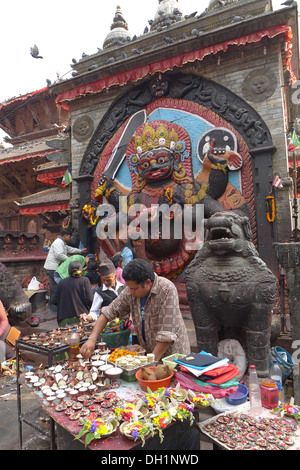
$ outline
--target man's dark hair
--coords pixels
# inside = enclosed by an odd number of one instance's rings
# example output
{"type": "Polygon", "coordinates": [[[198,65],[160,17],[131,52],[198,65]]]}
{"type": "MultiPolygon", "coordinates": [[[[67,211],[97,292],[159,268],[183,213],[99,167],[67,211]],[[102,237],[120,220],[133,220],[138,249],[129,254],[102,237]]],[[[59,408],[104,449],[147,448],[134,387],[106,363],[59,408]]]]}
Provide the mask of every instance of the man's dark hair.
{"type": "Polygon", "coordinates": [[[122,255],[119,253],[117,253],[112,257],[110,259],[113,263],[116,269],[120,264],[121,264],[124,259],[122,255]]]}
{"type": "Polygon", "coordinates": [[[87,264],[87,270],[90,271],[96,271],[98,267],[98,264],[96,260],[92,258],[90,258],[87,264]]]}
{"type": "Polygon", "coordinates": [[[60,232],[61,237],[62,236],[67,235],[72,235],[72,232],[70,230],[66,229],[62,229],[60,232]]]}
{"type": "Polygon", "coordinates": [[[125,281],[134,281],[139,284],[143,284],[148,278],[152,283],[155,277],[153,269],[151,265],[148,261],[136,258],[128,263],[123,270],[122,275],[125,281]]]}

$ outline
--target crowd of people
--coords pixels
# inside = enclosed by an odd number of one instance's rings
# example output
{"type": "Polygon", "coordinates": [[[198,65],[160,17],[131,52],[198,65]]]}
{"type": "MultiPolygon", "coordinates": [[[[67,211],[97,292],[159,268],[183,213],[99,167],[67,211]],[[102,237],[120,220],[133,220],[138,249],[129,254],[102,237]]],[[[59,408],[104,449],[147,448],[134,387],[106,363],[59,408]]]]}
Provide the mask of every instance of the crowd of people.
{"type": "Polygon", "coordinates": [[[108,323],[116,319],[130,319],[138,342],[147,352],[154,353],[157,362],[164,356],[176,353],[189,354],[190,346],[185,324],[180,311],[178,292],[173,282],[156,274],[148,261],[138,258],[135,249],[141,241],[129,239],[121,252],[102,263],[98,263],[94,254],[87,254],[85,249],[74,248],[67,245],[72,233],[64,229],[51,246],[44,266],[49,280],[50,296],[50,310],[56,309],[58,327],[77,323],[82,320],[94,322],[92,331],[87,341],[81,346],[81,353],[84,358],[90,358],[100,335],[108,323]]]}

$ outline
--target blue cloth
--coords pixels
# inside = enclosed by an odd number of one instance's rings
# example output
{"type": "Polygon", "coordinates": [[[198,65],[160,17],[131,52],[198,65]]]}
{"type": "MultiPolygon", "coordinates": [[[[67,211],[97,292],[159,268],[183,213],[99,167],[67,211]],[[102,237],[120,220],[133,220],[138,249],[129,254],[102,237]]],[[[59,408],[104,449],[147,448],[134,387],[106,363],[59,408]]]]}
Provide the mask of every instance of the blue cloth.
{"type": "Polygon", "coordinates": [[[121,252],[121,256],[122,256],[124,260],[124,264],[123,268],[132,260],[134,259],[134,254],[133,252],[130,248],[126,247],[125,246],[121,252]]]}

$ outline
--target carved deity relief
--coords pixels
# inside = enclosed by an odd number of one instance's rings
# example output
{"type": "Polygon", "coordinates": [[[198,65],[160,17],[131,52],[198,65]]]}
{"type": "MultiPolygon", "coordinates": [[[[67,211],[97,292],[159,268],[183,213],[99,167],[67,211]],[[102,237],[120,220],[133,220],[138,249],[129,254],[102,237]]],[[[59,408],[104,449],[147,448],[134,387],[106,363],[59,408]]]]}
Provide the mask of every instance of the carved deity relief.
{"type": "MultiPolygon", "coordinates": [[[[246,144],[223,119],[207,108],[189,101],[164,97],[164,90],[168,87],[152,82],[152,92],[158,92],[160,97],[143,108],[145,113],[145,122],[134,131],[125,149],[120,154],[120,147],[130,127],[132,116],[123,124],[105,147],[98,162],[91,187],[92,201],[84,206],[83,217],[95,225],[99,222],[97,211],[104,201],[108,201],[115,209],[118,216],[123,210],[119,205],[119,195],[127,196],[127,211],[134,205],[139,204],[146,209],[146,217],[153,220],[154,216],[152,206],[166,204],[173,208],[182,208],[186,205],[190,205],[193,211],[201,204],[204,209],[204,216],[208,219],[214,212],[227,209],[240,211],[253,219],[254,213],[252,193],[252,184],[251,161],[246,144]],[[115,155],[122,155],[115,166],[113,160],[115,155]],[[247,189],[244,197],[242,188],[247,189]]],[[[162,239],[159,232],[155,237],[148,236],[145,240],[142,255],[148,259],[157,273],[173,278],[179,274],[195,255],[195,251],[188,249],[184,236],[180,239],[171,238],[177,214],[175,210],[171,215],[171,230],[169,239],[162,239]]],[[[109,257],[122,248],[121,240],[102,240],[100,244],[109,257]]],[[[127,212],[128,220],[133,220],[127,212]]]]}
{"type": "Polygon", "coordinates": [[[80,116],[75,122],[73,126],[73,135],[75,139],[79,142],[87,141],[92,135],[94,130],[94,124],[92,119],[88,116],[80,116]]]}
{"type": "Polygon", "coordinates": [[[277,80],[275,75],[270,71],[264,68],[258,70],[254,70],[248,74],[244,80],[242,88],[243,94],[246,99],[252,102],[256,103],[264,101],[269,98],[273,95],[277,87],[277,80]]]}

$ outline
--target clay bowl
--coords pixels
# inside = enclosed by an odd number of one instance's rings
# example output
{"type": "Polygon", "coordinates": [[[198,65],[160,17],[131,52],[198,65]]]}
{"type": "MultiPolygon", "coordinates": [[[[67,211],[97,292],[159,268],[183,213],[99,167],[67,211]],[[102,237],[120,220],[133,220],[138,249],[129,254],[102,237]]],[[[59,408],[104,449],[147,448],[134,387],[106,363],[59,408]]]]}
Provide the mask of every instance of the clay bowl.
{"type": "MultiPolygon", "coordinates": [[[[141,373],[141,369],[137,371],[135,375],[141,389],[142,390],[146,392],[147,392],[148,387],[153,392],[162,387],[170,387],[171,382],[176,372],[172,371],[171,370],[171,375],[163,379],[157,380],[148,381],[140,378],[141,373]]],[[[149,369],[153,370],[156,368],[154,367],[149,367],[149,369]]]]}
{"type": "Polygon", "coordinates": [[[111,367],[104,371],[105,376],[112,380],[116,380],[120,377],[123,372],[123,369],[116,367],[111,367]]]}

